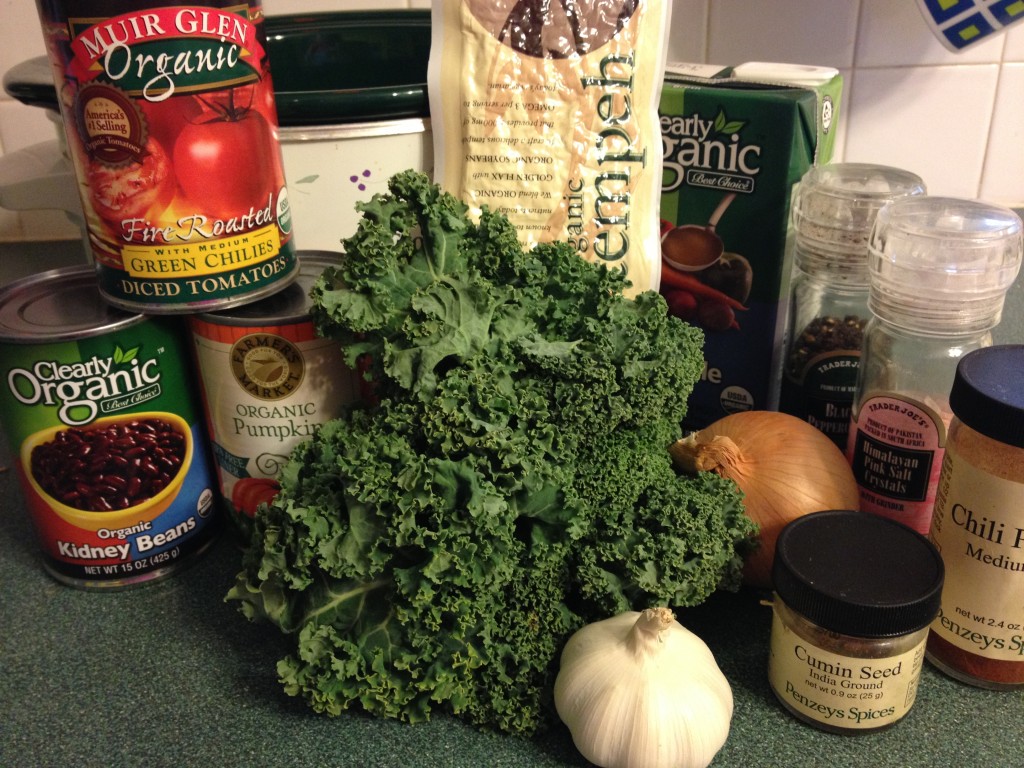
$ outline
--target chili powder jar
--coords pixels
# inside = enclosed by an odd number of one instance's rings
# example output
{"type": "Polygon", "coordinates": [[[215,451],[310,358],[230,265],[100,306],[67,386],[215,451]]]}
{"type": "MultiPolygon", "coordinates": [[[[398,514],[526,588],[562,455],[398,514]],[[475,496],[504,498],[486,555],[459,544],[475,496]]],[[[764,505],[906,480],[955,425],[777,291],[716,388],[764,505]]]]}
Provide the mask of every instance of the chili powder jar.
{"type": "Polygon", "coordinates": [[[950,407],[954,414],[940,476],[930,536],[944,559],[947,577],[939,614],[933,624],[927,646],[928,661],[953,678],[988,689],[1024,688],[1024,466],[1024,345],[1001,345],[977,350],[960,359],[950,394],[950,407]]]}
{"type": "Polygon", "coordinates": [[[872,732],[891,727],[908,713],[915,701],[930,625],[938,610],[944,571],[941,557],[926,537],[897,522],[859,511],[833,510],[809,514],[791,521],[778,536],[773,571],[774,595],[768,676],[770,687],[782,705],[797,718],[824,731],[850,734],[872,732]]]}

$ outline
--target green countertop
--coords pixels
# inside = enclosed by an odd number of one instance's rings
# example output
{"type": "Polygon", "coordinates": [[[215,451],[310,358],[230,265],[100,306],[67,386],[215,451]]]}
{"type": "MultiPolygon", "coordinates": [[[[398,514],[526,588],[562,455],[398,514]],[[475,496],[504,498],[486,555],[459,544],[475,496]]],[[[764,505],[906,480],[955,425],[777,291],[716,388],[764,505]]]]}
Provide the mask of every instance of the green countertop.
{"type": "MultiPolygon", "coordinates": [[[[223,598],[239,566],[240,553],[225,536],[191,565],[166,580],[123,591],[86,592],[60,585],[43,571],[32,530],[13,471],[0,471],[0,618],[0,767],[9,768],[240,766],[314,766],[470,768],[584,766],[563,726],[553,717],[550,731],[531,739],[481,732],[447,716],[437,716],[427,724],[411,726],[352,713],[334,719],[312,713],[301,701],[285,695],[276,679],[275,662],[290,649],[273,627],[250,624],[223,598]]],[[[1024,763],[1024,692],[991,692],[959,684],[926,665],[916,705],[908,716],[889,731],[857,736],[829,735],[801,723],[782,710],[767,687],[766,674],[770,610],[761,604],[761,593],[721,593],[699,608],[679,613],[679,620],[707,641],[734,690],[735,710],[729,739],[712,764],[713,768],[891,767],[980,766],[987,768],[1020,768],[1024,763]]],[[[8,278],[19,262],[36,272],[55,253],[52,246],[0,246],[0,264],[8,278]]],[[[1013,288],[996,342],[1024,342],[1024,278],[1013,288]]],[[[7,445],[0,448],[0,466],[11,466],[7,445]]]]}

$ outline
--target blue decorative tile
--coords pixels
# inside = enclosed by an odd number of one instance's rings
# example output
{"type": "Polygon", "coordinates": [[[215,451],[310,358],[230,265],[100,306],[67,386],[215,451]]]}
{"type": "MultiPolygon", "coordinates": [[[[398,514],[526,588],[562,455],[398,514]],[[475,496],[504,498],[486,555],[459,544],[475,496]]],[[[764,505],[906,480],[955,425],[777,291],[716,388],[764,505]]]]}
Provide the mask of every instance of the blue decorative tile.
{"type": "Polygon", "coordinates": [[[972,10],[976,7],[974,0],[924,0],[924,4],[934,21],[940,26],[945,22],[964,12],[972,10]]]}
{"type": "Polygon", "coordinates": [[[967,17],[944,29],[942,31],[951,44],[957,49],[965,47],[975,42],[980,38],[992,34],[995,30],[989,21],[980,12],[967,17]]]}
{"type": "Polygon", "coordinates": [[[989,6],[989,10],[998,23],[1007,26],[1024,17],[1024,0],[998,0],[989,6]]]}

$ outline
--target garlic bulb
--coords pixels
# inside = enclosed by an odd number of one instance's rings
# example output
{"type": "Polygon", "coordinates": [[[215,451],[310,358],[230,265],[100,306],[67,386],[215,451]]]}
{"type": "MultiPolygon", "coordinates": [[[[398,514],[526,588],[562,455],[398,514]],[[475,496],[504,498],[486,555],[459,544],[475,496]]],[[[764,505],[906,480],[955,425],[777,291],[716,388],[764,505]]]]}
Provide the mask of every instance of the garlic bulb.
{"type": "Polygon", "coordinates": [[[678,623],[669,608],[654,608],[638,612],[628,612],[583,627],[570,638],[562,653],[554,690],[556,710],[568,728],[578,750],[589,761],[603,768],[705,768],[725,743],[731,723],[733,700],[731,688],[704,641],[678,623]]]}

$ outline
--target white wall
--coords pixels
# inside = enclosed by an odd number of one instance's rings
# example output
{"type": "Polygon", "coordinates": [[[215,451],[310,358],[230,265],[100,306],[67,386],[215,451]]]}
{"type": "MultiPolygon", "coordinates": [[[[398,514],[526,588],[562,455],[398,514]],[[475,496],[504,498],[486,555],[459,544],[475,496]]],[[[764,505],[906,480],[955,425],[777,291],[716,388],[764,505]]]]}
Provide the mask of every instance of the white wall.
{"type": "MultiPolygon", "coordinates": [[[[1024,206],[1024,25],[960,54],[949,53],[930,35],[913,0],[674,0],[670,55],[673,59],[724,64],[761,60],[837,66],[846,80],[836,160],[886,163],[921,174],[933,194],[980,198],[1005,205],[1024,206]]],[[[0,71],[45,52],[34,4],[27,0],[0,0],[0,71]]],[[[55,136],[55,130],[41,109],[25,106],[0,93],[0,155],[55,136]]],[[[0,209],[0,240],[74,238],[79,235],[62,215],[49,212],[14,213],[0,209]]],[[[429,0],[263,0],[267,13],[418,7],[429,8],[429,0]]]]}

